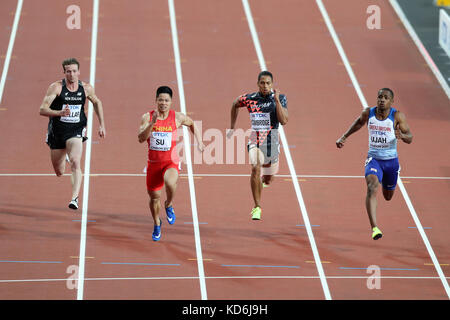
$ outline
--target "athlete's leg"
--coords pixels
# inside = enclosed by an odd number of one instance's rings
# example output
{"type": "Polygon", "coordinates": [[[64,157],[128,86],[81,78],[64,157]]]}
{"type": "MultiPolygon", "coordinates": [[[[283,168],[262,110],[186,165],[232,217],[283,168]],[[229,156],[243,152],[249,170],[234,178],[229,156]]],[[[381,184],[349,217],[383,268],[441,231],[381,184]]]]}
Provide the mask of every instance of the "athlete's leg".
{"type": "Polygon", "coordinates": [[[268,186],[274,179],[274,175],[278,172],[278,168],[279,166],[278,161],[274,163],[270,163],[262,165],[262,182],[266,185],[268,186]]]}
{"type": "Polygon", "coordinates": [[[81,185],[82,179],[81,161],[83,149],[82,140],[83,139],[76,137],[67,140],[66,143],[67,152],[71,166],[72,176],[71,175],[72,189],[72,199],[76,199],[78,197],[81,185]]]}
{"type": "Polygon", "coordinates": [[[379,183],[377,175],[371,174],[365,177],[367,185],[366,206],[367,211],[369,218],[372,229],[373,228],[377,226],[376,221],[376,215],[377,201],[376,196],[379,183]]]}
{"type": "Polygon", "coordinates": [[[253,197],[255,205],[255,207],[260,207],[260,203],[262,187],[261,174],[261,166],[264,160],[264,156],[260,149],[256,147],[254,147],[249,150],[249,160],[252,167],[250,182],[253,197]]]}
{"type": "Polygon", "coordinates": [[[177,169],[172,167],[172,168],[167,169],[164,174],[164,180],[167,198],[165,202],[165,208],[172,206],[172,203],[175,193],[177,187],[178,173],[177,169]]]}
{"type": "Polygon", "coordinates": [[[158,226],[161,224],[159,216],[159,213],[161,205],[160,202],[161,190],[153,191],[148,190],[149,198],[150,196],[149,205],[150,209],[154,222],[154,224],[158,226]]]}
{"type": "Polygon", "coordinates": [[[65,171],[65,163],[66,149],[51,149],[50,152],[51,160],[54,170],[55,174],[59,177],[63,175],[65,171]]]}
{"type": "Polygon", "coordinates": [[[395,189],[391,190],[390,190],[383,188],[383,195],[385,199],[385,200],[390,201],[392,198],[394,194],[395,189]]]}
{"type": "Polygon", "coordinates": [[[383,177],[382,181],[383,193],[385,200],[389,201],[392,199],[397,183],[400,170],[400,166],[399,163],[398,158],[389,160],[383,162],[383,177]]]}

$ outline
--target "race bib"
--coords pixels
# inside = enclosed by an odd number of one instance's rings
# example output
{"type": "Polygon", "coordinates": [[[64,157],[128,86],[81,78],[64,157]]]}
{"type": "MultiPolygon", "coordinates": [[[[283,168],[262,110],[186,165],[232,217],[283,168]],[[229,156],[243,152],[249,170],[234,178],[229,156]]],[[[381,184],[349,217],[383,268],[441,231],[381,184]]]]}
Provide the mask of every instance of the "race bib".
{"type": "Polygon", "coordinates": [[[271,113],[251,113],[250,116],[252,129],[255,131],[268,131],[271,129],[270,114],[271,113]]]}
{"type": "Polygon", "coordinates": [[[152,134],[150,138],[150,146],[149,146],[151,150],[160,151],[168,151],[171,149],[172,137],[172,132],[152,132],[152,134]]]}
{"type": "Polygon", "coordinates": [[[67,123],[76,123],[80,122],[80,117],[81,109],[82,105],[80,104],[78,105],[63,105],[63,109],[66,109],[64,108],[69,107],[70,111],[70,115],[68,116],[62,116],[60,117],[60,121],[67,123]]]}

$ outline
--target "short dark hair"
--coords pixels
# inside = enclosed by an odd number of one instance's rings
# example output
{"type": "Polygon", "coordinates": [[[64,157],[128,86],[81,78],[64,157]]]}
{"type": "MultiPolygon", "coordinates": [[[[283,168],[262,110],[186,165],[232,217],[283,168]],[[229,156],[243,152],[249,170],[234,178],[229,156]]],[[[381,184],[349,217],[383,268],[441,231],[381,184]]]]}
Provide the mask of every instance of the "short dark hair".
{"type": "Polygon", "coordinates": [[[65,71],[65,66],[67,65],[71,65],[76,64],[78,68],[78,70],[80,65],[77,59],[75,58],[67,58],[69,59],[65,59],[62,63],[63,70],[65,71]]]}
{"type": "Polygon", "coordinates": [[[382,88],[378,91],[380,92],[381,91],[387,91],[391,94],[391,98],[394,98],[394,94],[393,90],[392,90],[389,88],[382,88]]]}
{"type": "Polygon", "coordinates": [[[270,77],[273,82],[273,76],[271,72],[267,71],[263,71],[259,73],[258,78],[258,82],[259,82],[262,76],[270,76],[270,77]]]}
{"type": "Polygon", "coordinates": [[[156,92],[156,98],[162,93],[169,94],[172,99],[172,89],[170,87],[166,86],[162,86],[158,87],[158,88],[156,92]]]}

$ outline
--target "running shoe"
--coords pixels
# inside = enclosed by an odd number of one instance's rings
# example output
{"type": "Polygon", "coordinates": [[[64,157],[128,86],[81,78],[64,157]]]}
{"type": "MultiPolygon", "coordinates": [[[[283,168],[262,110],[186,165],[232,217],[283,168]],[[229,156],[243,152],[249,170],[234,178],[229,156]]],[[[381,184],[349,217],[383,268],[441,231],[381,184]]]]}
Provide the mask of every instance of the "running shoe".
{"type": "Polygon", "coordinates": [[[172,206],[165,208],[166,212],[167,218],[168,223],[172,225],[173,224],[175,223],[176,218],[174,210],[172,206]]]}
{"type": "Polygon", "coordinates": [[[78,197],[75,197],[77,198],[71,200],[68,206],[70,208],[76,210],[78,209],[78,197]]]}
{"type": "Polygon", "coordinates": [[[371,230],[373,230],[372,236],[373,240],[377,240],[381,238],[382,237],[382,233],[380,229],[377,227],[375,227],[371,230]]]}
{"type": "Polygon", "coordinates": [[[263,181],[262,184],[263,188],[266,188],[270,186],[271,185],[265,184],[263,181]]]}
{"type": "Polygon", "coordinates": [[[155,241],[159,241],[161,238],[161,226],[162,222],[161,221],[159,226],[155,225],[154,228],[153,234],[152,235],[152,239],[155,241]]]}
{"type": "Polygon", "coordinates": [[[253,208],[251,212],[252,218],[252,220],[260,220],[261,218],[261,213],[262,211],[260,207],[257,207],[253,208]]]}

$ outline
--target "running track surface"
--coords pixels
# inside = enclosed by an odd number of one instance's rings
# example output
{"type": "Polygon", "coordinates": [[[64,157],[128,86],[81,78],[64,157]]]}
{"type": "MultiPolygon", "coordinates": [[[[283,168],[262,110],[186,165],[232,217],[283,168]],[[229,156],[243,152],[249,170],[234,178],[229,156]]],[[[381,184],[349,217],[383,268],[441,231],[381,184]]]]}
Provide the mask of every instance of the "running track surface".
{"type": "MultiPolygon", "coordinates": [[[[252,203],[248,164],[225,164],[225,154],[220,164],[193,163],[193,184],[189,184],[187,165],[183,164],[175,201],[177,221],[172,227],[163,221],[162,240],[156,243],[151,240],[153,225],[149,211],[143,169],[146,164],[146,145],[137,143],[137,131],[142,114],[152,109],[156,87],[165,84],[174,88],[174,109],[180,111],[180,88],[184,89],[186,112],[201,123],[203,132],[222,133],[214,138],[205,136],[206,154],[213,154],[212,139],[218,139],[224,147],[231,103],[239,94],[256,91],[256,76],[261,69],[242,1],[175,1],[176,27],[183,84],[178,81],[168,1],[135,0],[132,5],[124,0],[100,1],[95,57],[91,57],[93,2],[76,0],[81,9],[81,29],[68,30],[66,8],[75,1],[24,1],[0,108],[0,244],[0,299],[373,299],[449,299],[443,283],[448,281],[450,260],[447,199],[450,192],[449,150],[450,114],[448,100],[387,0],[380,3],[382,30],[368,30],[366,26],[368,0],[348,0],[345,8],[337,1],[322,1],[366,100],[374,106],[377,89],[390,86],[396,92],[396,107],[405,113],[415,138],[411,145],[399,143],[402,181],[430,245],[426,246],[400,189],[388,204],[379,195],[378,222],[385,235],[380,241],[373,242],[364,205],[365,189],[363,166],[367,148],[367,134],[364,129],[351,137],[341,151],[334,144],[363,108],[316,1],[253,1],[249,3],[267,68],[274,73],[275,86],[288,96],[290,122],[283,128],[302,194],[295,191],[284,145],[281,150],[279,171],[273,185],[262,192],[262,221],[250,221],[252,203]],[[91,144],[89,195],[81,194],[82,201],[88,201],[85,237],[81,236],[83,211],[74,212],[67,208],[70,194],[69,175],[57,179],[52,173],[48,147],[44,144],[47,119],[38,115],[38,109],[49,83],[63,77],[60,61],[74,55],[81,63],[81,79],[89,82],[91,60],[95,59],[95,89],[104,106],[108,137],[100,141],[97,135],[98,121],[94,117],[91,144]],[[379,266],[379,289],[368,289],[368,266],[379,266]],[[312,246],[299,203],[304,201],[314,242],[312,246]],[[440,276],[428,250],[432,248],[444,276],[440,276]],[[81,294],[73,286],[75,278],[84,282],[81,294]],[[84,277],[77,278],[78,266],[84,265],[84,277]],[[85,246],[85,253],[80,260],[80,246],[85,246]]],[[[0,12],[0,49],[4,69],[17,0],[4,0],[0,12]]],[[[248,129],[248,114],[242,109],[236,127],[248,129]]]]}

